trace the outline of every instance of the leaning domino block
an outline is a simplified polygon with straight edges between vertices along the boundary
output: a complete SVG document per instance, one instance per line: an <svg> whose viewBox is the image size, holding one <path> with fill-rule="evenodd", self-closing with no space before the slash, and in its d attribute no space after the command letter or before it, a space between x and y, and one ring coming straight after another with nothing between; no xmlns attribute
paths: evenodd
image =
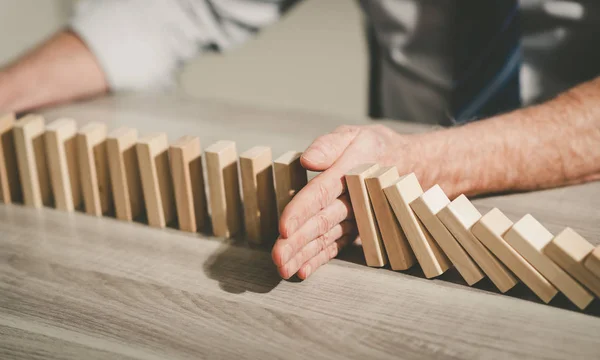
<svg viewBox="0 0 600 360"><path fill-rule="evenodd" d="M504 293L513 287L518 282L515 278L505 266L471 233L471 227L481 218L481 214L468 199L463 195L461 195L438 213L438 217L476 262L483 271L492 281L500 291Z"/></svg>
<svg viewBox="0 0 600 360"><path fill-rule="evenodd" d="M382 238L392 270L405 270L411 267L415 263L416 259L414 254L385 196L383 189L392 185L398 180L399 176L396 167L392 166L378 169L365 179L365 184L371 201Z"/></svg>
<svg viewBox="0 0 600 360"><path fill-rule="evenodd" d="M451 202L450 201L439 185L435 185L413 201L410 206L445 253L461 275L470 286L481 280L484 276L481 270L469 255L439 219L436 215Z"/></svg>
<svg viewBox="0 0 600 360"><path fill-rule="evenodd" d="M584 266L597 277L600 278L600 246L597 246L588 256L585 260L584 262Z"/></svg>
<svg viewBox="0 0 600 360"><path fill-rule="evenodd" d="M204 187L204 180L202 168L202 151L199 137L193 136L184 136L169 147L169 158L171 166L175 195L179 228L184 231L195 232L199 229L204 229L206 225L208 214L207 205Z"/></svg>
<svg viewBox="0 0 600 360"><path fill-rule="evenodd" d="M106 141L107 127L105 123L92 122L83 126L79 131L77 135L77 144L81 186L82 186L83 196L86 213L96 216L101 216L108 213L112 210L112 200L110 178L108 166L108 159L106 151Z"/></svg>
<svg viewBox="0 0 600 360"><path fill-rule="evenodd" d="M267 147L258 146L248 150L240 155L240 170L241 172L245 227L248 239L252 244L271 243L275 239L278 229L278 215L274 185L272 159L271 149Z"/></svg>
<svg viewBox="0 0 600 360"><path fill-rule="evenodd" d="M373 267L381 267L387 264L387 257L373 210L373 207L370 200L365 183L365 178L370 176L379 169L379 164L363 164L354 168L345 175L346 182L352 205L367 265Z"/></svg>
<svg viewBox="0 0 600 360"><path fill-rule="evenodd" d="M148 224L153 227L164 228L168 224L175 220L176 214L173 185L170 169L168 154L168 139L166 133L154 133L139 139L136 145L141 178L142 187L148 220Z"/></svg>
<svg viewBox="0 0 600 360"><path fill-rule="evenodd" d="M553 235L536 220L532 216L528 214L515 223L511 229L504 235L504 239L534 267L551 283L562 292L576 305L582 310L593 300L593 296L548 257L543 252L544 247L553 240Z"/></svg>
<svg viewBox="0 0 600 360"><path fill-rule="evenodd" d="M430 278L438 276L442 274L449 268L450 264L449 260L414 213L409 204L424 193L419 183L415 174L411 173L402 177L390 187L384 188L385 194L395 214L426 277Z"/></svg>
<svg viewBox="0 0 600 360"><path fill-rule="evenodd" d="M600 278L597 277L584 266L584 260L593 252L594 248L590 243L570 228L566 228L562 232L555 236L553 240L546 245L543 249L543 253L552 260L576 280L578 281L597 296L600 296Z"/></svg>
<svg viewBox="0 0 600 360"><path fill-rule="evenodd" d="M307 183L307 173L300 163L300 158L302 153L294 151L290 151L285 153L275 160L273 164L274 177L276 194L278 214L280 216L285 207L299 190L303 188Z"/></svg>
<svg viewBox="0 0 600 360"><path fill-rule="evenodd" d="M50 177L56 208L65 211L73 211L80 207L82 200L81 187L78 168L76 134L77 136L77 126L75 120L71 119L60 119L53 122L46 127L45 140L46 152Z"/></svg>
<svg viewBox="0 0 600 360"><path fill-rule="evenodd" d="M220 141L208 147L205 151L207 170L212 227L214 235L220 237L228 238L236 234L240 231L242 226L241 211L241 204L238 174L237 153L235 143L231 141Z"/></svg>
<svg viewBox="0 0 600 360"><path fill-rule="evenodd" d="M13 128L15 124L15 113L0 115L0 201L8 204L22 200L22 196L17 163L17 158L15 149L14 134Z"/></svg>
<svg viewBox="0 0 600 360"><path fill-rule="evenodd" d="M474 235L499 259L543 301L547 304L557 293L557 289L530 264L501 237L513 226L513 222L509 219L498 209L494 208L482 217L478 222L474 224L471 230Z"/></svg>
<svg viewBox="0 0 600 360"><path fill-rule="evenodd" d="M45 121L41 115L28 115L16 122L14 129L15 146L17 155L19 174L21 182L24 200L25 205L40 208L45 205L50 207L53 201L48 169L47 167L43 135Z"/></svg>
<svg viewBox="0 0 600 360"><path fill-rule="evenodd" d="M106 145L111 183L115 208L116 218L122 220L131 221L142 215L144 207L144 202L136 146L138 134L136 129L123 127L113 131L107 136Z"/></svg>

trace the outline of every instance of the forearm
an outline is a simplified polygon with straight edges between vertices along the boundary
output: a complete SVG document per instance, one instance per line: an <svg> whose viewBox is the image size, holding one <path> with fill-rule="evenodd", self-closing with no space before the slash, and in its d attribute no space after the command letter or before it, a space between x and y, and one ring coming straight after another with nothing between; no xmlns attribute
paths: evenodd
<svg viewBox="0 0 600 360"><path fill-rule="evenodd" d="M66 31L57 34L43 44L4 69L0 70L0 110L9 111L21 111L91 96L104 93L109 89L103 73L94 56L80 39L71 32Z"/></svg>
<svg viewBox="0 0 600 360"><path fill-rule="evenodd" d="M452 196L464 193L472 195L493 192L531 190L553 187L595 179L600 176L600 77L574 88L544 104L514 111L497 117L464 126L416 136L416 146L422 157L413 166L426 186L438 183Z"/></svg>

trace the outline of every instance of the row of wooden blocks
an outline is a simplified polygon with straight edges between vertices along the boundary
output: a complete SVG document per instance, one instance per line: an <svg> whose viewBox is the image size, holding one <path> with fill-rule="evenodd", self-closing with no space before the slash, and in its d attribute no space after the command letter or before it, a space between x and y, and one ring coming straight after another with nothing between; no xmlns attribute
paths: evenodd
<svg viewBox="0 0 600 360"><path fill-rule="evenodd" d="M181 230L193 232L207 230L210 219L213 235L227 238L240 233L244 228L248 240L253 243L272 242L278 233L278 217L287 203L307 183L307 174L300 164L300 153L291 150L272 162L271 148L256 146L238 156L235 143L230 141L219 141L202 151L199 137L184 136L169 146L166 133L154 133L138 139L137 129L120 128L108 133L106 124L91 122L78 129L74 119L59 119L46 126L43 116L31 114L17 120L14 114L0 115L0 201L7 203L22 201L25 205L35 207L49 206L66 211L83 210L89 214L97 216L109 215L125 221L144 219L151 226L161 228L174 223ZM202 158L204 156L208 191L205 191Z"/></svg>
<svg viewBox="0 0 600 360"><path fill-rule="evenodd" d="M596 296L600 296L600 246L595 247L569 227L555 237L531 215L527 215L514 223L496 207L483 216L463 194L451 202L438 184L424 192L416 176L412 173L401 177L395 167L381 167L376 164L365 164L355 168L345 176L367 264L374 267L381 267L389 263L393 270L406 270L418 262L427 278L439 276L453 264L469 286L488 276L498 289L503 293L514 287L519 279L547 304L560 291L577 306L582 309L586 308Z"/></svg>

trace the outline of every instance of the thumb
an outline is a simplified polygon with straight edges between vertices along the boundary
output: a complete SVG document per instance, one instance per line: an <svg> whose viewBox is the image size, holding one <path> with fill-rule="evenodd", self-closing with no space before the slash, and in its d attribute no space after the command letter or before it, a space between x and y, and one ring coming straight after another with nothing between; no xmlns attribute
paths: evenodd
<svg viewBox="0 0 600 360"><path fill-rule="evenodd" d="M318 137L306 150L301 157L301 163L304 168L311 171L322 171L326 170L334 164L336 160L340 157L356 137L360 130L357 128L349 128L348 130L340 132L335 132Z"/></svg>

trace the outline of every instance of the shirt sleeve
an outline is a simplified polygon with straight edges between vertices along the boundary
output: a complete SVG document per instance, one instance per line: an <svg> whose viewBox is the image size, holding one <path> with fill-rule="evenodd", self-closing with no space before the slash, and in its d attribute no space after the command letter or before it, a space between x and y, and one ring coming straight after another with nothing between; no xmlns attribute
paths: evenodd
<svg viewBox="0 0 600 360"><path fill-rule="evenodd" d="M262 28L277 21L283 12L298 0L98 0L83 0L78 2L70 25L73 31L81 38L96 57L106 76L112 90L132 90L155 91L172 87L175 82L175 72L181 64L206 51L226 51L235 47L248 39Z"/></svg>

